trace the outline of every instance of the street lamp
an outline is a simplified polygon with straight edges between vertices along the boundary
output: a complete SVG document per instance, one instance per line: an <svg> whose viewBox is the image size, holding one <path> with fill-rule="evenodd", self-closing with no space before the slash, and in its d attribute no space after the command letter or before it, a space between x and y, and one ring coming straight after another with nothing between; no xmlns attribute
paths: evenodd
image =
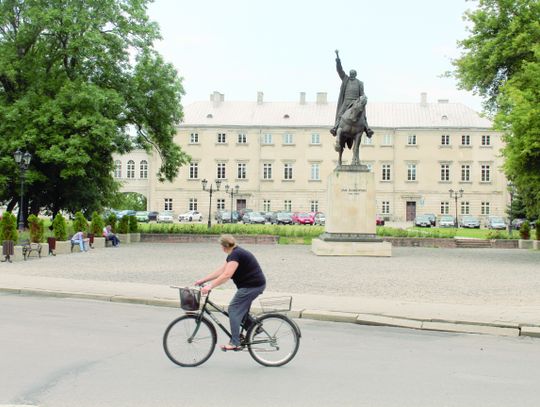
<svg viewBox="0 0 540 407"><path fill-rule="evenodd" d="M235 185L235 187L229 187L228 183L226 186L225 184L225 192L230 195L231 199L230 221L231 225L233 221L233 198L235 194L238 194L239 190L239 185ZM230 188L230 192L229 190Z"/></svg>
<svg viewBox="0 0 540 407"><path fill-rule="evenodd" d="M513 197L515 193L515 187L512 181L508 181L507 185L510 197L509 219L508 232L511 239L512 236L512 230L513 210L512 204L513 202Z"/></svg>
<svg viewBox="0 0 540 407"><path fill-rule="evenodd" d="M455 226L457 229L458 225L458 205L457 203L458 199L462 197L464 192L463 189L458 190L460 191L455 191L452 189L449 190L450 198L455 200L455 214L456 212L455 221Z"/></svg>
<svg viewBox="0 0 540 407"><path fill-rule="evenodd" d="M209 208L208 222L207 224L209 229L211 226L211 206L213 190L213 186L211 183L209 189L207 189L208 180L204 179L202 181L202 189L205 191L209 192L210 197ZM215 180L216 188L214 189L218 192L221 184L221 180Z"/></svg>
<svg viewBox="0 0 540 407"><path fill-rule="evenodd" d="M29 166L32 157L30 153L28 152L23 153L18 149L14 154L15 161L19 167L20 171L21 190L20 193L19 218L19 223L18 227L19 231L23 231L25 222L24 215L23 204L24 206L24 188L25 174Z"/></svg>

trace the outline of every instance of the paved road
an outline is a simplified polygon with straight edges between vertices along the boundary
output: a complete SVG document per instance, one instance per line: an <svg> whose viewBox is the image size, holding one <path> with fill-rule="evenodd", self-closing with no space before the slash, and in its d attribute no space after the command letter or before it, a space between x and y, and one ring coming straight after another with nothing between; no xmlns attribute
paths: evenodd
<svg viewBox="0 0 540 407"><path fill-rule="evenodd" d="M0 371L0 403L28 404L44 407L147 407L187 406L191 407L298 406L336 406L421 407L425 406L534 407L539 405L538 384L540 377L540 341L535 339L440 333L303 320L299 320L303 335L299 355L288 365L281 368L265 368L254 362L247 353L227 354L217 351L207 363L198 368L180 368L170 362L163 353L161 339L165 327L180 312L175 309L68 299L30 297L0 294L0 327L0 358L4 367Z"/></svg>

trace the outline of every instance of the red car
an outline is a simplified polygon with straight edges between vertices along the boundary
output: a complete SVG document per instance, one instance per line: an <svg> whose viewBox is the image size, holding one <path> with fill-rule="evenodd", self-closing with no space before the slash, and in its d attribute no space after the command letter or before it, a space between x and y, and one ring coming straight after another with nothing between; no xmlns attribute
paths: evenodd
<svg viewBox="0 0 540 407"><path fill-rule="evenodd" d="M385 221L380 215L376 215L376 225L379 226L383 226L385 225Z"/></svg>
<svg viewBox="0 0 540 407"><path fill-rule="evenodd" d="M314 217L311 213L307 213L303 212L302 213L298 212L299 213L293 213L292 220L293 218L293 223L298 224L306 224L313 225L314 223Z"/></svg>

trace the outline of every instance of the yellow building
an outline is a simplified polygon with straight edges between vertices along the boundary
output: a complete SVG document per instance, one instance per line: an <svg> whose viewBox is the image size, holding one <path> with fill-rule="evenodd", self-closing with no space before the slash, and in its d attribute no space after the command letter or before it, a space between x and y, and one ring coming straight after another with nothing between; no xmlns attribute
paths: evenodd
<svg viewBox="0 0 540 407"><path fill-rule="evenodd" d="M115 176L124 181L124 191L140 192L148 198L149 210L172 210L177 214L190 210L198 210L208 216L210 195L202 189L201 181L206 178L214 187L212 199L212 217L217 209L236 209L247 208L263 211L325 211L327 206L327 177L337 165L337 154L334 150L334 137L328 132L334 121L336 104L327 102L326 93L318 93L314 102L307 101L304 93L294 102L267 102L260 91L255 102L226 102L223 94L214 91L209 101L197 102L184 107L184 121L179 127L175 141L192 157L191 164L181 168L179 177L172 183L159 183L155 176L159 155L149 156L139 151L117 158ZM428 213L456 215L455 200L450 197L449 190L463 190L463 196L457 200L457 214L471 214L484 218L488 215L504 215L508 200L500 150L503 146L500 134L491 130L491 122L464 105L443 100L428 104L426 94L422 94L418 103L390 103L368 102L367 119L375 134L372 139L363 138L359 157L376 175L377 212L389 220L398 221L413 220L416 214ZM233 196L225 192L224 185L239 186L239 192ZM345 161L350 161L352 154L348 149L343 156ZM221 180L221 190L215 193L216 180Z"/></svg>

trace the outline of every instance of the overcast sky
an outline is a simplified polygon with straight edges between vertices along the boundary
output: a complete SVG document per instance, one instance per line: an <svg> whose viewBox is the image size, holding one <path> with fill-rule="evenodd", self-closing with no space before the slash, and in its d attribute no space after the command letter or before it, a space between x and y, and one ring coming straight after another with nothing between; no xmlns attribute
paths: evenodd
<svg viewBox="0 0 540 407"><path fill-rule="evenodd" d="M300 92L306 92L307 101L314 101L317 92L327 92L329 101L337 101L340 81L335 69L335 49L339 49L344 70L356 69L369 100L383 102L419 102L421 92L428 92L428 103L443 99L463 103L480 112L482 100L468 92L459 91L454 80L440 77L445 71L452 69L451 59L460 55L456 42L468 36L463 14L466 9L475 9L477 1L457 0L237 0L155 0L149 10L150 17L160 25L163 40L155 45L162 55L177 68L186 92L183 101L184 105L200 100L207 100L213 91L225 93L225 100L245 101L256 100L257 91L263 91L265 101L298 101Z"/></svg>

